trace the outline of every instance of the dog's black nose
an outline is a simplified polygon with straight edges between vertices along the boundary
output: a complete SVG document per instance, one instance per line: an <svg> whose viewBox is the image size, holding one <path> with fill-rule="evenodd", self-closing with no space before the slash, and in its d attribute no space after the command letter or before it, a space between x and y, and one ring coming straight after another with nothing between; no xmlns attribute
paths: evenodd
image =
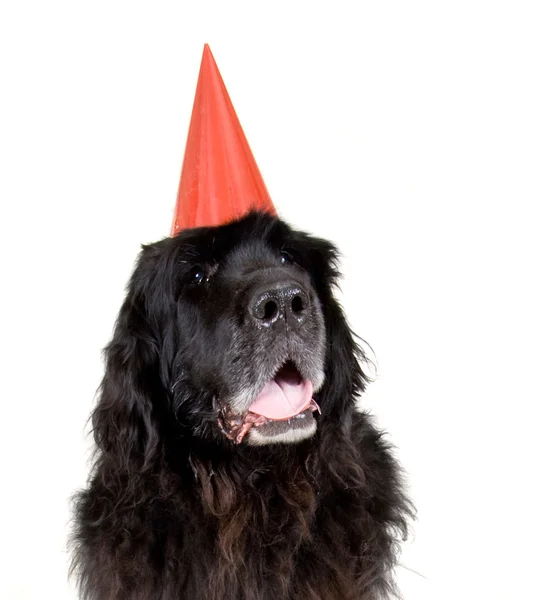
<svg viewBox="0 0 553 600"><path fill-rule="evenodd" d="M305 290L298 284L294 283L271 286L269 289L257 290L253 297L250 307L250 313L256 322L264 326L269 327L280 321L285 321L288 326L294 328L300 326L305 320L308 312L309 304L309 297Z"/></svg>

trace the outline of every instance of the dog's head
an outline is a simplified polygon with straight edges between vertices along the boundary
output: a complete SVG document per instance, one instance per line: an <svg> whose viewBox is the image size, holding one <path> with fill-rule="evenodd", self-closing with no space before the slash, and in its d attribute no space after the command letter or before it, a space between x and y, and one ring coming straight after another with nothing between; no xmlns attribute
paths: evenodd
<svg viewBox="0 0 553 600"><path fill-rule="evenodd" d="M92 419L97 442L101 449L152 458L164 437L175 436L257 445L300 442L315 435L318 420L332 419L338 424L365 382L358 360L361 355L332 292L337 276L337 252L331 243L296 231L275 217L257 213L221 227L192 229L143 248L116 326L114 337L106 350L107 366L100 401Z"/></svg>

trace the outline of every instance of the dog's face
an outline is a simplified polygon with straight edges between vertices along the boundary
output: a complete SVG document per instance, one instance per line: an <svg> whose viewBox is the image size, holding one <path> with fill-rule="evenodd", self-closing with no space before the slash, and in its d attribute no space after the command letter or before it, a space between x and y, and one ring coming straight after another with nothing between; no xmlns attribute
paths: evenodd
<svg viewBox="0 0 553 600"><path fill-rule="evenodd" d="M182 233L176 241L173 270L177 316L174 322L178 331L173 390L175 399L185 416L190 399L200 395L210 402L209 408L217 412L221 432L238 443L261 444L297 441L313 435L317 426L312 412L318 407L312 397L324 384L325 326L321 307L300 237L278 221L256 217L224 227L195 230Z"/></svg>
<svg viewBox="0 0 553 600"><path fill-rule="evenodd" d="M331 351L342 353L344 361L355 362L353 342L340 310L332 296L332 286L336 277L336 249L329 243L294 230L275 217L263 214L251 214L240 220L221 227L193 229L145 247L129 285L129 293L121 312L113 342L108 349L108 373L103 387L109 382L110 351L124 352L125 343L134 354L128 361L133 370L129 377L138 378L144 402L153 402L150 412L166 423L170 415L195 437L229 439L237 444L256 445L299 442L313 436L317 428L317 411L329 411L331 399L320 395L329 385L328 359ZM340 369L339 355L334 361L334 369ZM329 373L336 384L340 374Z"/></svg>
<svg viewBox="0 0 553 600"><path fill-rule="evenodd" d="M316 425L312 411L317 408L312 396L321 388L324 380L325 326L319 299L308 270L309 264L302 261L301 246L281 223L273 222L259 236L259 227L247 221L227 227L184 233L179 239L177 304L178 350L175 363L177 370L176 400L187 402L190 396L209 393L222 432L239 443L263 444L275 442L293 442L313 435Z"/></svg>

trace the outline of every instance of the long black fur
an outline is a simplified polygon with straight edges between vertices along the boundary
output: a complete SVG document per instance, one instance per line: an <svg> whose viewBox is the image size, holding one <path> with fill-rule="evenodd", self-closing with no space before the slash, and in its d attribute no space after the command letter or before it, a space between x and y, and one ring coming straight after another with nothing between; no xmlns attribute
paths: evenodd
<svg viewBox="0 0 553 600"><path fill-rule="evenodd" d="M76 495L72 570L84 600L370 600L390 598L396 593L392 578L400 540L405 537L412 506L404 495L399 470L383 436L355 404L367 381L362 369L363 355L332 292L338 274L336 249L329 243L294 230L272 216L253 214L221 228L192 230L143 248L119 315L112 341L106 348L106 371L91 422L97 447L88 487ZM316 397L322 412L317 417L317 434L299 444L252 447L225 439L217 425L212 396L226 375L217 371L230 340L216 338L220 321L240 323L241 316L227 307L229 296L242 277L228 257L238 255L254 269L260 260L273 260L283 249L308 276L322 306L326 331L325 384ZM193 265L201 265L213 276L205 286L191 283Z"/></svg>

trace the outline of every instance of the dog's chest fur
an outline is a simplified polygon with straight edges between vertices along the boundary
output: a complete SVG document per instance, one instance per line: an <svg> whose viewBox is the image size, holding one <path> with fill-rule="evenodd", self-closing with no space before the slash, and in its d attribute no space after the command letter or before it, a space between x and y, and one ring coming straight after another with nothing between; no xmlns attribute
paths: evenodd
<svg viewBox="0 0 553 600"><path fill-rule="evenodd" d="M230 461L219 464L191 457L188 462L190 469L184 478L168 472L141 484L146 502L117 506L99 528L91 528L101 546L91 547L94 587L100 592L93 600L368 600L391 586L389 569L394 542L393 528L401 525L395 494L395 474L387 468L389 455L376 443L364 460L348 443L339 451L340 442L336 441L332 449L338 460L318 455L300 457L262 466ZM97 481L97 501L89 504L91 522L98 519L96 511L109 493Z"/></svg>

